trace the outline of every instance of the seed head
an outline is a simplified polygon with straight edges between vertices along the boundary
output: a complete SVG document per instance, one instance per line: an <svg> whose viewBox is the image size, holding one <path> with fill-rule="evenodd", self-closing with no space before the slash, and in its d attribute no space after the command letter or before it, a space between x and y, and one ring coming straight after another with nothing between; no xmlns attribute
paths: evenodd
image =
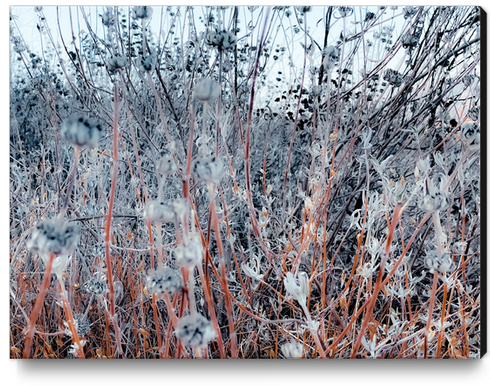
<svg viewBox="0 0 490 386"><path fill-rule="evenodd" d="M175 214L173 206L165 204L164 202L156 201L151 201L146 205L145 212L145 216L151 221L162 223L166 223L173 222L175 218Z"/></svg>
<svg viewBox="0 0 490 386"><path fill-rule="evenodd" d="M219 183L223 175L223 166L219 158L213 156L206 158L201 158L194 161L191 168L193 177L199 180L208 182Z"/></svg>
<svg viewBox="0 0 490 386"><path fill-rule="evenodd" d="M96 147L102 135L102 128L101 124L92 119L80 116L75 116L69 118L64 121L61 130L62 137L68 142L75 146L84 147Z"/></svg>
<svg viewBox="0 0 490 386"><path fill-rule="evenodd" d="M30 250L38 253L42 256L50 257L48 256L53 253L58 257L66 257L75 249L78 243L80 235L80 230L75 224L55 218L56 219L47 219L36 225L32 233L32 236L27 245Z"/></svg>
<svg viewBox="0 0 490 386"><path fill-rule="evenodd" d="M155 167L156 172L161 176L165 176L169 175L173 173L177 170L177 167L172 156L168 154L163 156L156 162Z"/></svg>
<svg viewBox="0 0 490 386"><path fill-rule="evenodd" d="M155 270L153 269L149 271L146 281L146 286L151 294L165 294L172 295L177 292L181 290L183 286L183 281L181 273L178 271L166 266L161 265Z"/></svg>
<svg viewBox="0 0 490 386"><path fill-rule="evenodd" d="M283 345L282 344L281 350L286 359L298 359L302 358L303 354L303 346L301 343L297 342L290 342L292 343L287 343Z"/></svg>
<svg viewBox="0 0 490 386"><path fill-rule="evenodd" d="M452 265L452 261L450 255L446 253L442 253L439 251L431 251L426 257L425 264L432 274L435 270L440 273L444 273L450 270Z"/></svg>
<svg viewBox="0 0 490 386"><path fill-rule="evenodd" d="M102 20L102 24L107 27L113 26L115 23L115 18L112 9L112 7L107 7L107 10L101 16Z"/></svg>
<svg viewBox="0 0 490 386"><path fill-rule="evenodd" d="M430 179L427 180L427 190L425 195L423 199L423 208L429 212L442 210L446 208L448 204L447 196L447 192L443 189L448 178L443 177L440 182L440 187L435 186L432 180Z"/></svg>
<svg viewBox="0 0 490 386"><path fill-rule="evenodd" d="M195 87L194 94L196 98L202 101L209 101L218 97L221 91L219 83L209 78L205 78L207 79L203 79L196 83Z"/></svg>
<svg viewBox="0 0 490 386"><path fill-rule="evenodd" d="M114 55L114 56L107 60L107 68L109 72L115 72L118 70L125 68L128 64L129 63L128 58L124 56Z"/></svg>
<svg viewBox="0 0 490 386"><path fill-rule="evenodd" d="M478 149L480 146L480 126L475 123L466 123L462 125L461 137L462 141L471 149Z"/></svg>
<svg viewBox="0 0 490 386"><path fill-rule="evenodd" d="M174 252L176 260L176 265L180 267L184 267L188 268L193 267L200 263L203 257L203 252L202 245L200 241L196 235L192 235L188 241L183 244L179 244L175 249Z"/></svg>
<svg viewBox="0 0 490 386"><path fill-rule="evenodd" d="M205 37L205 43L210 46L217 48L221 51L230 51L234 49L236 44L236 36L231 32L225 31L209 30Z"/></svg>
<svg viewBox="0 0 490 386"><path fill-rule="evenodd" d="M153 11L152 7L148 6L136 6L132 8L136 18L142 19L146 19L151 17L153 13Z"/></svg>
<svg viewBox="0 0 490 386"><path fill-rule="evenodd" d="M200 314L193 314L184 317L179 320L175 332L177 337L183 344L192 348L199 348L206 347L210 341L214 339L216 335L212 323Z"/></svg>
<svg viewBox="0 0 490 386"><path fill-rule="evenodd" d="M143 72L147 71L149 72L155 69L156 59L157 58L153 55L152 55L145 56L140 56L137 61L136 65L138 69L139 70Z"/></svg>
<svg viewBox="0 0 490 386"><path fill-rule="evenodd" d="M83 285L83 289L98 296L103 295L110 292L107 284L104 280L94 277L90 279Z"/></svg>

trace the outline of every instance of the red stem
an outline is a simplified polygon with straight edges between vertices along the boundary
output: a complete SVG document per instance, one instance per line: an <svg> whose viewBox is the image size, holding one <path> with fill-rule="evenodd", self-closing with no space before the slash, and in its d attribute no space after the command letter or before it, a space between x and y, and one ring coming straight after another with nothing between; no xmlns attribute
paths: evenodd
<svg viewBox="0 0 490 386"><path fill-rule="evenodd" d="M110 314L115 331L117 350L122 354L121 339L120 332L117 323L115 312L115 303L114 284L112 272L112 265L110 253L110 248L111 226L113 209L117 178L118 168L117 158L118 152L117 138L118 136L117 128L118 124L118 94L117 83L115 83L114 90L114 108L113 137L113 174L111 184L108 213L106 218L105 237L105 248L106 256L107 274L109 285Z"/></svg>
<svg viewBox="0 0 490 386"><path fill-rule="evenodd" d="M33 309L31 315L28 326L28 330L25 342L24 352L23 355L25 359L29 358L32 344L33 336L35 331L34 327L40 311L44 301L45 292L48 287L50 283L50 279L53 261L55 257L55 254L51 253L46 268L43 280L38 297L37 298Z"/></svg>

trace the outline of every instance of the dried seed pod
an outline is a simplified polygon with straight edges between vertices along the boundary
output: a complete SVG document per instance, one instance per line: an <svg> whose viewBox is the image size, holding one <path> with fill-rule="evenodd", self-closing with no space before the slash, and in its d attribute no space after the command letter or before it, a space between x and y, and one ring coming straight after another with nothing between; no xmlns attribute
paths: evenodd
<svg viewBox="0 0 490 386"><path fill-rule="evenodd" d="M165 204L164 202L156 201L151 201L146 205L145 212L145 217L151 221L155 221L161 223L166 223L173 222L175 218L175 214L173 206Z"/></svg>
<svg viewBox="0 0 490 386"><path fill-rule="evenodd" d="M340 58L340 50L337 48L333 46L327 46L323 51L323 56L324 58L322 63L324 67L327 71L332 70L337 64Z"/></svg>
<svg viewBox="0 0 490 386"><path fill-rule="evenodd" d="M90 279L85 283L84 284L82 288L86 291L94 294L98 296L103 295L110 292L107 283L103 280L96 277L94 277Z"/></svg>
<svg viewBox="0 0 490 386"><path fill-rule="evenodd" d="M126 56L114 55L114 56L107 60L107 68L109 72L115 72L118 70L125 68L128 64L129 62L127 57Z"/></svg>
<svg viewBox="0 0 490 386"><path fill-rule="evenodd" d="M38 253L42 256L47 257L51 254L66 257L75 249L79 241L80 233L78 226L73 223L55 218L56 219L47 219L36 225L35 229L33 230L31 239L28 241L27 245L30 250Z"/></svg>
<svg viewBox="0 0 490 386"><path fill-rule="evenodd" d="M113 13L112 7L107 7L107 10L101 16L102 20L102 24L107 27L110 27L114 25L115 23L115 17Z"/></svg>
<svg viewBox="0 0 490 386"><path fill-rule="evenodd" d="M208 77L207 79L203 79L196 83L194 92L194 96L198 99L202 101L208 101L217 98L220 94L221 91L219 83L218 83Z"/></svg>
<svg viewBox="0 0 490 386"><path fill-rule="evenodd" d="M223 166L220 159L214 157L202 158L198 159L193 162L192 167L192 174L194 178L204 181L208 182L219 183L222 177L223 173Z"/></svg>
<svg viewBox="0 0 490 386"><path fill-rule="evenodd" d="M385 80L391 85L395 87L400 87L403 82L403 78L402 74L397 71L392 69L387 69L389 70L386 70L384 75L383 78Z"/></svg>
<svg viewBox="0 0 490 386"><path fill-rule="evenodd" d="M480 108L477 106L474 107L469 109L467 114L469 118L473 120L474 121L478 121L480 116Z"/></svg>
<svg viewBox="0 0 490 386"><path fill-rule="evenodd" d="M173 173L177 170L177 167L172 156L168 154L163 156L155 163L155 167L156 173L157 173L161 176L165 176L169 175Z"/></svg>
<svg viewBox="0 0 490 386"><path fill-rule="evenodd" d="M156 57L153 55L149 55L145 57L141 56L139 57L136 63L136 67L141 71L143 72L147 71L151 71L155 69L156 61Z"/></svg>
<svg viewBox="0 0 490 386"><path fill-rule="evenodd" d="M200 241L196 235L192 235L186 243L180 244L175 248L174 252L176 260L176 265L180 267L190 268L195 266L201 262L203 257L203 252L202 245Z"/></svg>
<svg viewBox="0 0 490 386"><path fill-rule="evenodd" d="M352 7L340 6L337 9L341 18L345 17L350 16L353 12L354 11Z"/></svg>
<svg viewBox="0 0 490 386"><path fill-rule="evenodd" d="M464 143L471 149L476 149L480 147L480 126L475 123L465 123L462 127L461 134L461 138Z"/></svg>
<svg viewBox="0 0 490 386"><path fill-rule="evenodd" d="M185 345L192 348L199 348L206 347L210 341L214 339L216 335L212 323L203 316L199 314L192 314L182 318L178 321L175 333L178 339Z"/></svg>
<svg viewBox="0 0 490 386"><path fill-rule="evenodd" d="M64 121L61 130L62 137L68 142L75 146L84 147L96 147L102 135L102 127L100 123L92 119L80 116L75 116L69 118Z"/></svg>
<svg viewBox="0 0 490 386"><path fill-rule="evenodd" d="M74 313L73 318L76 330L79 337L85 337L86 335L90 330L91 324L89 320L85 318L83 314ZM67 322L65 320L64 323L65 329L64 331L65 335L72 337L72 333Z"/></svg>
<svg viewBox="0 0 490 386"><path fill-rule="evenodd" d="M142 19L146 19L151 17L153 13L153 10L151 6L135 6L134 8L133 6L133 11L136 18Z"/></svg>
<svg viewBox="0 0 490 386"><path fill-rule="evenodd" d="M230 51L234 49L236 44L236 36L234 33L224 30L220 31L214 30L209 30L206 34L205 39L205 43L210 46L214 47L221 51Z"/></svg>
<svg viewBox="0 0 490 386"><path fill-rule="evenodd" d="M450 255L446 253L442 253L438 251L432 251L426 256L425 260L425 264L432 274L436 271L440 273L444 273L450 270L452 266L452 261Z"/></svg>
<svg viewBox="0 0 490 386"><path fill-rule="evenodd" d="M311 6L297 6L295 7L298 12L303 14L311 11Z"/></svg>
<svg viewBox="0 0 490 386"><path fill-rule="evenodd" d="M178 271L166 266L161 265L155 270L153 269L149 271L146 281L146 286L151 294L165 294L172 295L177 292L181 290L183 286L183 281L181 273Z"/></svg>
<svg viewBox="0 0 490 386"><path fill-rule="evenodd" d="M285 358L292 359L298 359L302 358L303 354L303 346L301 343L297 342L292 342L281 345L281 350Z"/></svg>
<svg viewBox="0 0 490 386"><path fill-rule="evenodd" d="M427 194L424 198L423 205L425 210L429 211L433 211L442 210L447 206L447 200L446 196L438 192L436 192L431 194Z"/></svg>

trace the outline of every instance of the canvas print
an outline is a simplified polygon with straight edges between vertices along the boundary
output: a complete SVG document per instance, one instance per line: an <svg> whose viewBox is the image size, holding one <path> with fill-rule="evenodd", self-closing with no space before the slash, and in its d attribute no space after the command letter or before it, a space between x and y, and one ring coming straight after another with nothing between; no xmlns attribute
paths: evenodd
<svg viewBox="0 0 490 386"><path fill-rule="evenodd" d="M485 13L475 6L133 6L13 6L10 10L10 180L9 338L11 358L147 359L164 358L435 359L479 358L486 352L481 232L482 217L481 144L485 138L481 109L481 51Z"/></svg>

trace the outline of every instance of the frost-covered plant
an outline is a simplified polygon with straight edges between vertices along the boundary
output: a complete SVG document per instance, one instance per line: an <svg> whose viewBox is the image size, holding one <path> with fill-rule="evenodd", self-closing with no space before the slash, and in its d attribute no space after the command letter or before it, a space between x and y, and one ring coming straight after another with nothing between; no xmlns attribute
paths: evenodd
<svg viewBox="0 0 490 386"><path fill-rule="evenodd" d="M331 6L169 7L57 7L55 21L42 6L34 11L12 7L10 25L10 273L11 357L236 358L295 357L376 358L472 358L480 351L481 231L481 128L480 9L475 7L361 7ZM62 340L50 339L65 330L65 321L70 332ZM37 22L25 22L27 13Z"/></svg>

